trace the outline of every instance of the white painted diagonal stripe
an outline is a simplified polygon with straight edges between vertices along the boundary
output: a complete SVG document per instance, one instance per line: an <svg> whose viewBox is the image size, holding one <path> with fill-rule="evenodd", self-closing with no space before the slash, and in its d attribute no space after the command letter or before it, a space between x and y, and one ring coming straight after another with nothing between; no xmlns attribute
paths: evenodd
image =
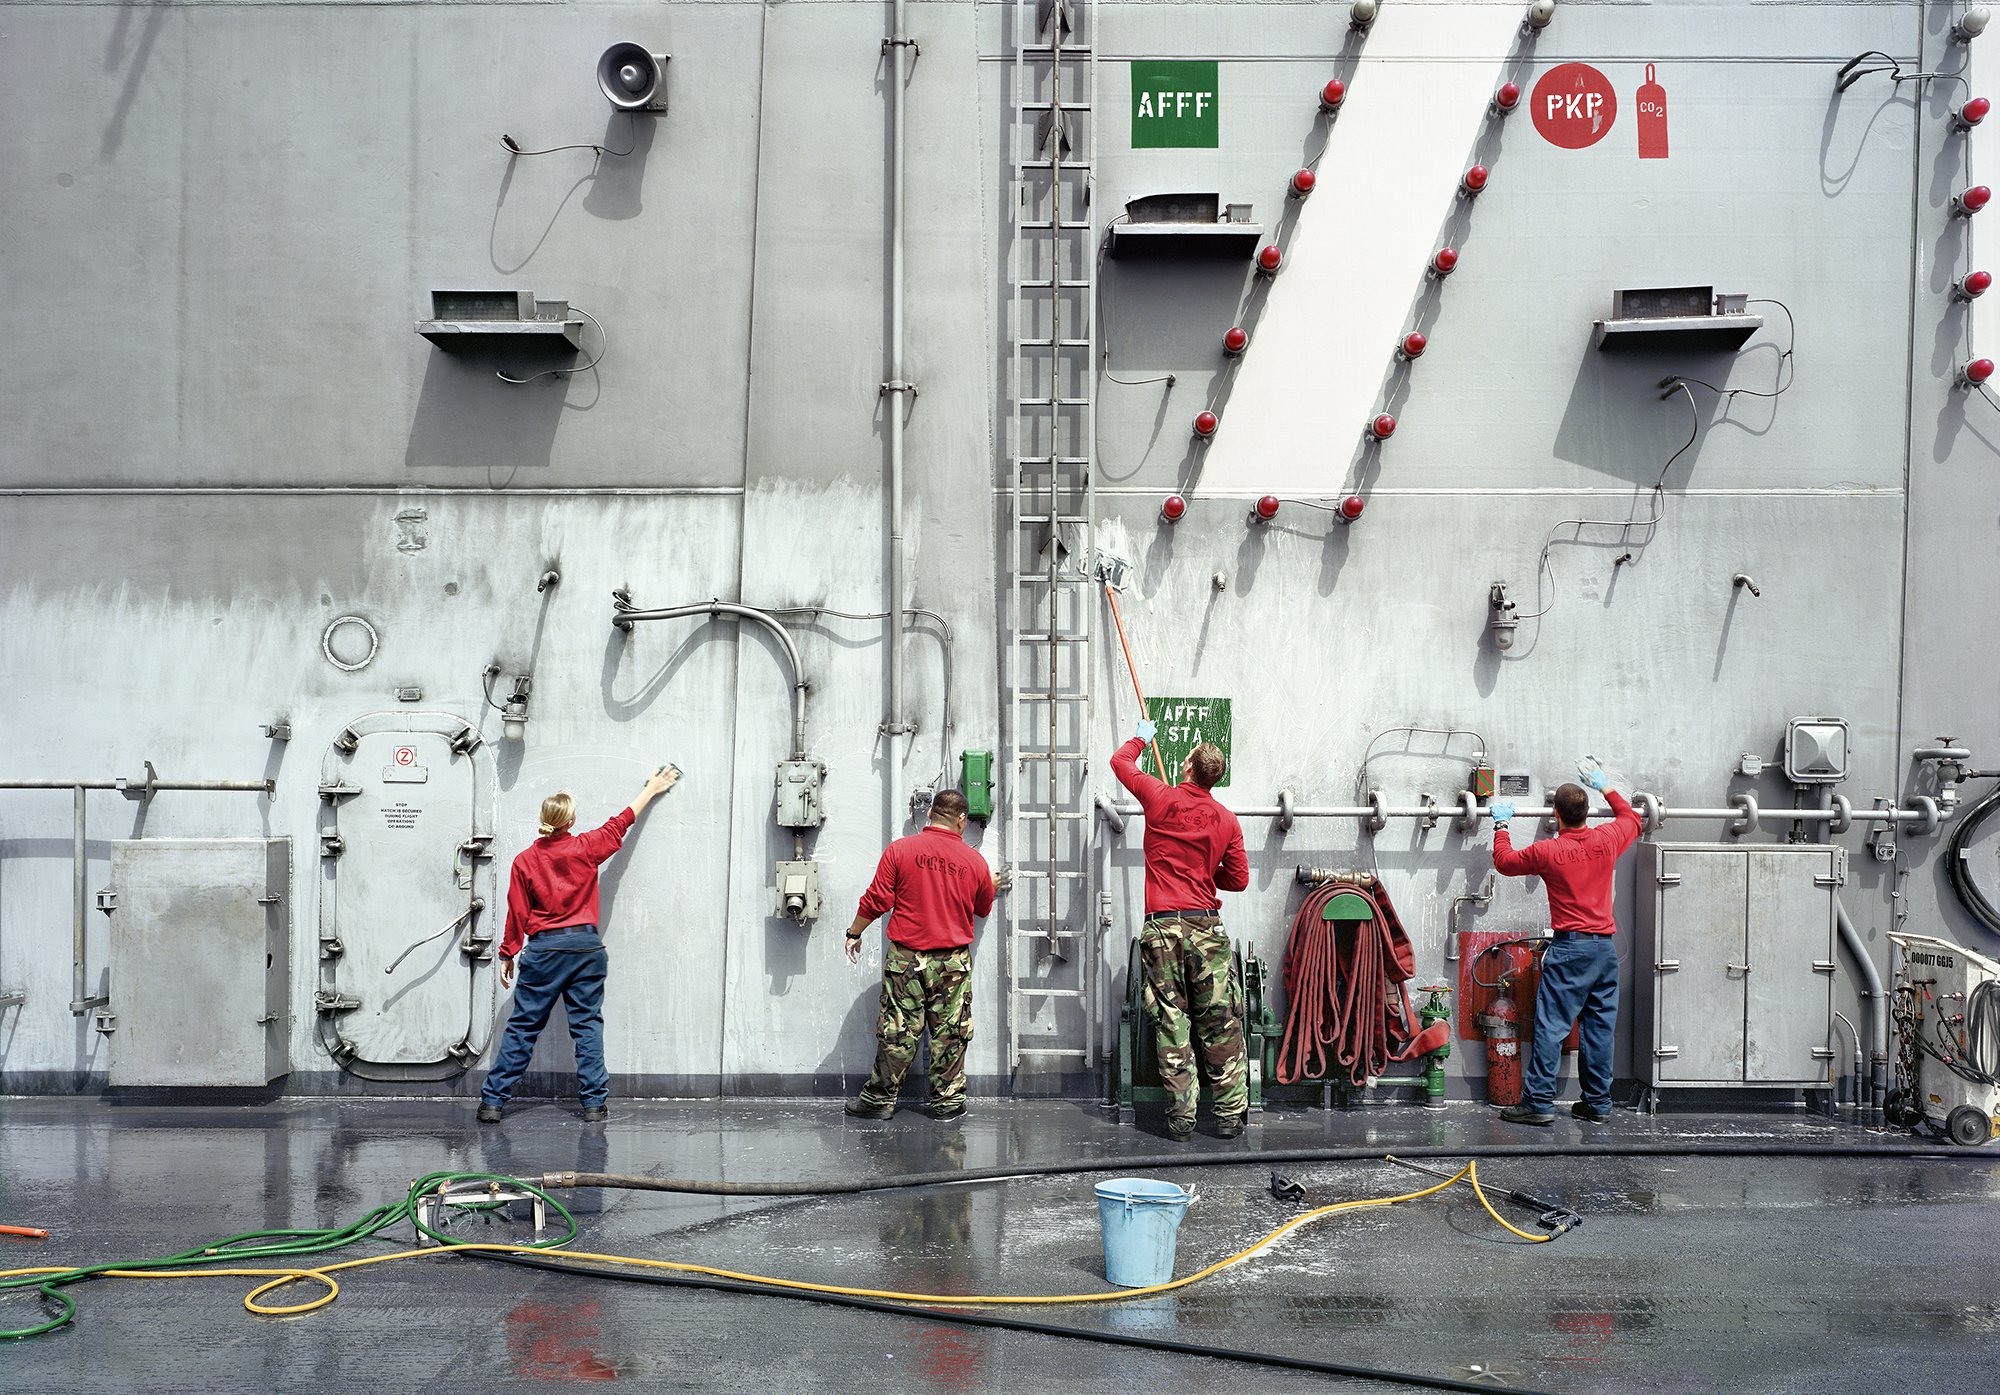
<svg viewBox="0 0 2000 1395"><path fill-rule="evenodd" d="M1383 377L1420 293L1424 271L1518 34L1525 7L1522 3L1398 4L1382 5L1319 169L1319 183L1290 236L1286 267L1271 290L1251 348L1238 369L1216 441L1209 446L1199 488L1204 493L1264 492L1326 494L1340 488L1354 443L1375 411Z"/></svg>

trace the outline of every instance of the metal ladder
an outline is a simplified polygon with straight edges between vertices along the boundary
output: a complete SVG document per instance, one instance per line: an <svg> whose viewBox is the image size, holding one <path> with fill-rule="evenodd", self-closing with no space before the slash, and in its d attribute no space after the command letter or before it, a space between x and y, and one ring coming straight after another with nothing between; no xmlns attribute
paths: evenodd
<svg viewBox="0 0 2000 1395"><path fill-rule="evenodd" d="M1018 881L1007 902L1008 1060L1018 1082L1024 1060L1035 1070L1089 1070L1097 1066L1097 952L1091 863L1090 640L1097 599L1093 577L1096 252L1091 205L1096 107L1094 20L1088 0L1016 0L1013 10L1012 220L1010 347L1009 557L1009 839Z"/></svg>

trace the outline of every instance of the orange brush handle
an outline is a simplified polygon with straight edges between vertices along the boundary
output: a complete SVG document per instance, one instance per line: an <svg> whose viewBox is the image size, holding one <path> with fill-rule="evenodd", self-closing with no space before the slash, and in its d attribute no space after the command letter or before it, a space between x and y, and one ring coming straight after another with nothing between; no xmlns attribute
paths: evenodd
<svg viewBox="0 0 2000 1395"><path fill-rule="evenodd" d="M1105 593L1109 602L1134 690L1143 715L1146 710L1145 700L1120 612L1115 599L1115 594L1107 581L1105 588ZM1160 780L1167 780L1164 765L1156 740L1150 744Z"/></svg>
<svg viewBox="0 0 2000 1395"><path fill-rule="evenodd" d="M46 1229L7 1225L0 1225L0 1235L7 1235L38 1239L46 1239L50 1235Z"/></svg>

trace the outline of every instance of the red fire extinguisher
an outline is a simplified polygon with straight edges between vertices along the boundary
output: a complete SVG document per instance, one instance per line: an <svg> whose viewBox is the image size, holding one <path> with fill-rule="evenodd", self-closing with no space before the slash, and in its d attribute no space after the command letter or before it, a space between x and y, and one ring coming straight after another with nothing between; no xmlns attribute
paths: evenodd
<svg viewBox="0 0 2000 1395"><path fill-rule="evenodd" d="M1640 159L1667 159L1669 154L1666 97L1664 90L1655 80L1655 65L1648 63L1645 68L1645 82L1638 90L1636 100L1638 143L1638 153Z"/></svg>
<svg viewBox="0 0 2000 1395"><path fill-rule="evenodd" d="M1522 1062L1520 1058L1519 1017L1515 1003L1508 993L1508 981L1503 979L1501 991L1490 1003L1487 1011L1477 1016L1477 1022L1485 1034L1487 1062L1487 1089L1490 1103L1497 1105L1520 1104L1523 1092Z"/></svg>

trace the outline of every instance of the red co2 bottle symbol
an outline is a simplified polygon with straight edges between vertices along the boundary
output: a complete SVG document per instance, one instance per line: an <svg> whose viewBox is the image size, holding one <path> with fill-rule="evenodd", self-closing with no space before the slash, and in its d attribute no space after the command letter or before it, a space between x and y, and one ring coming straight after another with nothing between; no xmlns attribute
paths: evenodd
<svg viewBox="0 0 2000 1395"><path fill-rule="evenodd" d="M1635 102L1637 114L1638 154L1640 159L1666 159L1669 155L1666 95L1663 88L1655 81L1655 65L1648 63L1645 69L1645 83L1638 88Z"/></svg>

